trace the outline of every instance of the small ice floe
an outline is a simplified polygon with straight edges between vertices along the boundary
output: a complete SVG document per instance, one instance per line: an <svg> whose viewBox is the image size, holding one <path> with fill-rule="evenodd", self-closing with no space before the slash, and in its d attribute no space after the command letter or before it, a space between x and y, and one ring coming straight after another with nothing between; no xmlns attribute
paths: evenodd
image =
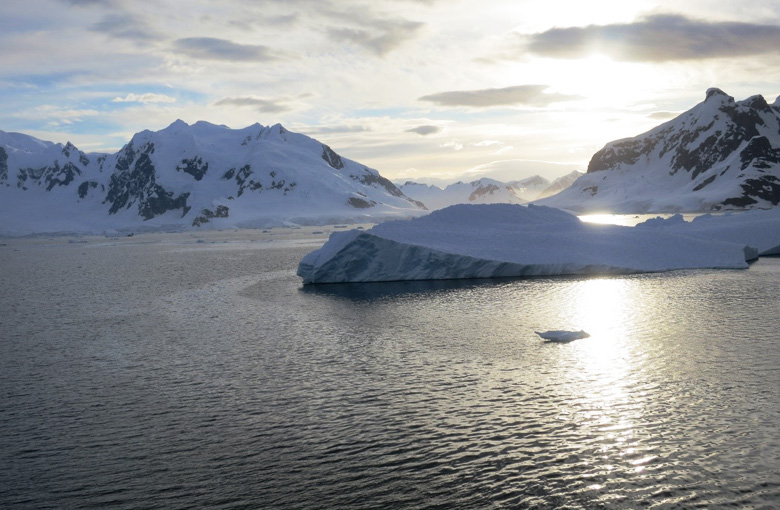
<svg viewBox="0 0 780 510"><path fill-rule="evenodd" d="M558 330L549 330L551 331L540 332L536 331L535 333L544 339L550 342L569 342L574 340L587 338L591 335L583 330L576 331Z"/></svg>

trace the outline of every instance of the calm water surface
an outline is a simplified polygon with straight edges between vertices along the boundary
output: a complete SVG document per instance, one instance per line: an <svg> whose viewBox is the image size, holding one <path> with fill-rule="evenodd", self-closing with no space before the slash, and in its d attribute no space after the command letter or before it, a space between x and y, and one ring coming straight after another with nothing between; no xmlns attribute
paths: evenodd
<svg viewBox="0 0 780 510"><path fill-rule="evenodd" d="M269 242L270 234L247 232L203 235L200 242L190 234L144 235L129 239L31 239L0 242L0 508L684 508L707 507L774 508L780 506L780 358L777 323L780 308L780 259L762 259L744 271L691 271L603 278L564 278L337 285L303 289L294 271L301 256L322 243L323 236L304 232ZM544 343L533 330L570 329L588 330L592 337L566 344Z"/></svg>

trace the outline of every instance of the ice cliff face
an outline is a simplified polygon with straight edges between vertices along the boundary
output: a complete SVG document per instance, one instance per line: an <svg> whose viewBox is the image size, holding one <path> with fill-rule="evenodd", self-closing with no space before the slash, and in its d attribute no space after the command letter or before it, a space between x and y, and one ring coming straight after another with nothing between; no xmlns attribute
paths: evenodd
<svg viewBox="0 0 780 510"><path fill-rule="evenodd" d="M760 94L738 102L717 88L707 90L705 101L674 119L636 137L612 142L593 155L586 174L564 192L538 203L580 211L610 210L616 212L646 212L707 211L772 207L780 203L780 103L769 105Z"/></svg>
<svg viewBox="0 0 780 510"><path fill-rule="evenodd" d="M258 124L237 130L202 122L191 125L178 120L161 131L138 132L119 152L112 154L85 154L69 143L65 145L42 141L23 134L0 132L0 232L11 235L62 230L62 215L72 218L65 230L96 231L115 228L152 227L200 227L210 223L218 227L259 226L290 223L311 224L352 221L375 221L382 218L411 216L426 211L423 205L409 198L376 171L341 156L328 146L304 135L290 132L280 125L265 127ZM47 209L58 216L50 224L41 210Z"/></svg>

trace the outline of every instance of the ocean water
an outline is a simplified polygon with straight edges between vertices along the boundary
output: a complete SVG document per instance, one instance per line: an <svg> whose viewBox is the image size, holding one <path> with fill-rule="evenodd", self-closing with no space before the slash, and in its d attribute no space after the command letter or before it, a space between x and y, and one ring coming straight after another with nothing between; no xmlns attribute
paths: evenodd
<svg viewBox="0 0 780 510"><path fill-rule="evenodd" d="M337 285L303 288L294 272L300 257L323 243L325 235L304 229L297 231L149 234L127 238L0 239L0 508L283 508L775 508L780 506L780 356L777 321L780 310L780 258L763 258L744 271L702 270L602 278L550 278ZM533 331L584 328L592 337L564 344L545 343Z"/></svg>

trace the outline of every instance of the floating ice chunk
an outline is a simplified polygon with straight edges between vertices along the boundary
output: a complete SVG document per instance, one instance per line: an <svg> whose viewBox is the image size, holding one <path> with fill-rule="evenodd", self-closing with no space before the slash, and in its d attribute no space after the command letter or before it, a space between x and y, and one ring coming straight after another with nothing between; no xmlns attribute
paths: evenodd
<svg viewBox="0 0 780 510"><path fill-rule="evenodd" d="M583 330L576 331L558 330L549 330L551 331L539 332L534 332L543 339L553 342L569 342L574 340L587 338L591 335Z"/></svg>
<svg viewBox="0 0 780 510"><path fill-rule="evenodd" d="M571 214L549 207L501 204L479 205L462 204L449 207L420 218L382 223L366 231L351 230L333 233L323 247L305 256L299 264L298 273L305 284L323 283L529 276L637 273L696 268L747 268L745 245L681 236L658 229L586 224Z"/></svg>

